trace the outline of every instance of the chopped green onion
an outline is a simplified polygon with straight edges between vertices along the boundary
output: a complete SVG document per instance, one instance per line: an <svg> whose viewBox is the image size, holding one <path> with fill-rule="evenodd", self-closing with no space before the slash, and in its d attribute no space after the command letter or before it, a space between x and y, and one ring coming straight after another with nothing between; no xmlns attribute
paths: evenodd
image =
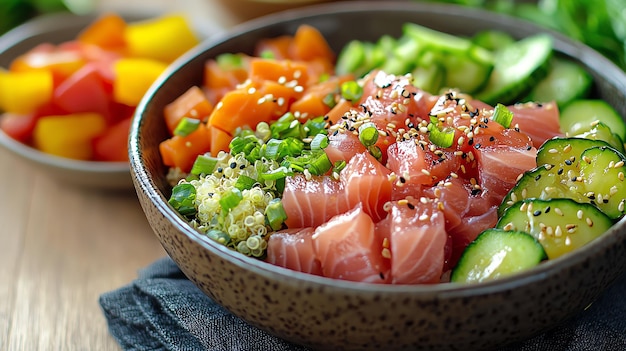
<svg viewBox="0 0 626 351"><path fill-rule="evenodd" d="M229 145L230 151L231 149L231 154L235 155L241 153L248 155L252 152L253 149L260 147L259 139L254 136L248 136L244 137L240 136L235 136L231 141Z"/></svg>
<svg viewBox="0 0 626 351"><path fill-rule="evenodd" d="M223 194L219 201L221 207L224 214L228 213L232 209L236 207L241 201L243 198L242 192L236 188L231 188Z"/></svg>
<svg viewBox="0 0 626 351"><path fill-rule="evenodd" d="M259 177L263 180L277 180L293 174L287 167L283 166L282 166L272 170L259 174Z"/></svg>
<svg viewBox="0 0 626 351"><path fill-rule="evenodd" d="M332 168L332 164L329 159L325 152L320 152L318 156L313 159L311 163L309 163L307 168L311 174L316 175L322 175L328 172Z"/></svg>
<svg viewBox="0 0 626 351"><path fill-rule="evenodd" d="M275 198L270 201L265 210L265 215L268 223L273 230L279 230L282 226L284 222L287 218L287 215L279 198Z"/></svg>
<svg viewBox="0 0 626 351"><path fill-rule="evenodd" d="M329 143L328 136L324 134L317 134L313 139L310 144L311 151L312 150L314 150L323 149L327 147Z"/></svg>
<svg viewBox="0 0 626 351"><path fill-rule="evenodd" d="M177 185L173 187L171 196L168 203L183 216L188 216L195 215L197 211L194 204L196 196L196 191L195 187L191 184L186 183L182 183Z"/></svg>
<svg viewBox="0 0 626 351"><path fill-rule="evenodd" d="M377 146L376 145L372 145L367 148L370 154L380 161L382 158L382 153L381 149Z"/></svg>
<svg viewBox="0 0 626 351"><path fill-rule="evenodd" d="M262 58L267 59L275 59L275 56L273 51L269 50L265 50L261 52L259 56Z"/></svg>
<svg viewBox="0 0 626 351"><path fill-rule="evenodd" d="M251 189L257 182L255 179L245 175L241 174L240 174L237 179L234 185L234 187L242 191Z"/></svg>
<svg viewBox="0 0 626 351"><path fill-rule="evenodd" d="M363 93L363 88L355 81L346 81L341 86L341 94L343 98L349 101L356 101L360 99Z"/></svg>
<svg viewBox="0 0 626 351"><path fill-rule="evenodd" d="M333 166L333 172L339 173L342 170L347 166L347 164L345 160L338 160L340 161L336 161Z"/></svg>
<svg viewBox="0 0 626 351"><path fill-rule="evenodd" d="M223 231L215 229L210 229L206 234L209 238L221 244L226 245L230 243L231 239L231 238L228 234Z"/></svg>
<svg viewBox="0 0 626 351"><path fill-rule="evenodd" d="M318 116L320 117L313 118L304 123L304 128L307 136L313 136L319 134L328 134L326 127L327 122L324 118L324 116Z"/></svg>
<svg viewBox="0 0 626 351"><path fill-rule="evenodd" d="M187 136L197 130L201 122L199 119L191 118L187 117L183 117L179 122L175 128L173 134L184 137Z"/></svg>
<svg viewBox="0 0 626 351"><path fill-rule="evenodd" d="M330 77L330 74L326 73L322 73L319 78L319 81L320 83L328 81Z"/></svg>
<svg viewBox="0 0 626 351"><path fill-rule="evenodd" d="M194 163L190 172L192 174L198 175L203 174L212 174L218 162L217 158L206 155L198 155Z"/></svg>
<svg viewBox="0 0 626 351"><path fill-rule="evenodd" d="M359 139L364 146L368 147L373 145L377 142L379 135L378 131L375 124L371 122L367 122L362 124L358 129L359 135Z"/></svg>
<svg viewBox="0 0 626 351"><path fill-rule="evenodd" d="M290 111L282 116L270 126L271 132L271 137L277 139L283 139L289 137L295 137L302 138L304 135L302 130L302 126L300 123Z"/></svg>
<svg viewBox="0 0 626 351"><path fill-rule="evenodd" d="M255 136L259 139L265 142L271 137L271 130L269 124L265 122L260 122L259 124L258 122L255 132Z"/></svg>
<svg viewBox="0 0 626 351"><path fill-rule="evenodd" d="M454 129L450 127L445 128L442 130L438 128L436 124L429 123L427 127L429 132L429 138L432 143L440 147L446 148L451 147L454 141L454 137L455 133Z"/></svg>
<svg viewBox="0 0 626 351"><path fill-rule="evenodd" d="M323 99L323 103L330 108L332 108L336 105L335 94L331 93L328 93Z"/></svg>
<svg viewBox="0 0 626 351"><path fill-rule="evenodd" d="M511 123L513 118L513 112L508 109L507 107L500 103L498 103L495 108L493 113L492 120L500 124L506 128L510 128Z"/></svg>
<svg viewBox="0 0 626 351"><path fill-rule="evenodd" d="M227 71L243 67L243 59L241 55L237 54L228 53L224 53L217 56L216 61L220 69Z"/></svg>

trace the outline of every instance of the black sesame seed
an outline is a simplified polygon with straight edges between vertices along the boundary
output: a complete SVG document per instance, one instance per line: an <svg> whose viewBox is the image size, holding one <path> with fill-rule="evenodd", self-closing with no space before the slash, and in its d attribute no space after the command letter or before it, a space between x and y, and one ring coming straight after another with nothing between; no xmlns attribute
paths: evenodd
<svg viewBox="0 0 626 351"><path fill-rule="evenodd" d="M476 148L474 149L479 149L481 146L480 142L479 144L478 142L474 147Z"/></svg>
<svg viewBox="0 0 626 351"><path fill-rule="evenodd" d="M400 177L399 179L401 183L404 183L402 184L406 183L406 179L404 177Z"/></svg>
<svg viewBox="0 0 626 351"><path fill-rule="evenodd" d="M415 208L415 207L412 203L408 202L410 203L407 203L407 207L412 210L416 209Z"/></svg>
<svg viewBox="0 0 626 351"><path fill-rule="evenodd" d="M233 163L229 163L231 164L229 165L231 169L235 169L237 167L237 163L235 162L231 162Z"/></svg>
<svg viewBox="0 0 626 351"><path fill-rule="evenodd" d="M557 171L558 176L559 175L563 174L564 170L565 169L561 168Z"/></svg>
<svg viewBox="0 0 626 351"><path fill-rule="evenodd" d="M533 216L539 216L541 213L541 211L539 210L537 210L533 212Z"/></svg>
<svg viewBox="0 0 626 351"><path fill-rule="evenodd" d="M535 177L535 181L536 181L540 180L541 176L541 174L539 174Z"/></svg>
<svg viewBox="0 0 626 351"><path fill-rule="evenodd" d="M493 137L492 135L489 139L489 141L493 142L495 139L494 135Z"/></svg>
<svg viewBox="0 0 626 351"><path fill-rule="evenodd" d="M481 193L481 189L472 189L471 191L471 195L476 196L474 195L479 195Z"/></svg>
<svg viewBox="0 0 626 351"><path fill-rule="evenodd" d="M549 206L547 206L544 211L544 213L549 213L551 209L551 207Z"/></svg>
<svg viewBox="0 0 626 351"><path fill-rule="evenodd" d="M568 159L567 159L564 161L566 165L570 166L572 165L572 161L571 161Z"/></svg>

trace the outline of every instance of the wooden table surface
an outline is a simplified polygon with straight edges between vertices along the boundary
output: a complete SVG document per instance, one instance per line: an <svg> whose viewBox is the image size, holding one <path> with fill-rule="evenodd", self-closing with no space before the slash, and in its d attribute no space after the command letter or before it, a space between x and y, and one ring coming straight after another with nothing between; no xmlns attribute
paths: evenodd
<svg viewBox="0 0 626 351"><path fill-rule="evenodd" d="M97 299L102 293L122 287L136 278L138 270L166 254L155 237L140 206L134 189L118 192L90 190L59 182L4 149L0 149L0 208L0 350L119 350L117 343L110 335ZM180 2L167 0L102 0L97 3L97 11L113 11L129 13L157 14L177 11L186 13L192 22L205 33L226 29L247 19L284 8L271 5L242 5L242 0L185 0Z"/></svg>

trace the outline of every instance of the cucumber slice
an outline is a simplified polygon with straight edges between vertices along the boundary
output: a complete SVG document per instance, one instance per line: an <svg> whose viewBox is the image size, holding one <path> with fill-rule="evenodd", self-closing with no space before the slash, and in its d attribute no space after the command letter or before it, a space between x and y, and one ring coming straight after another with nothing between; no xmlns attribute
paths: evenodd
<svg viewBox="0 0 626 351"><path fill-rule="evenodd" d="M592 123L599 121L607 125L613 133L617 134L622 140L626 140L626 124L622 118L613 107L603 100L587 99L577 100L572 102L563 109L560 116L561 131L569 135L574 135L578 134L582 131L586 131Z"/></svg>
<svg viewBox="0 0 626 351"><path fill-rule="evenodd" d="M544 102L555 101L560 108L564 108L568 104L573 101L585 97L588 93L592 83L592 77L583 67L576 63L565 59L557 58L553 58L550 62L550 66L547 76L536 85L530 92L528 99L530 101L540 101Z"/></svg>
<svg viewBox="0 0 626 351"><path fill-rule="evenodd" d="M518 231L507 231L500 229L486 229L473 242L468 245L451 274L451 282L476 283L501 278L536 266L547 257L543 248L534 237L524 232Z"/></svg>
<svg viewBox="0 0 626 351"><path fill-rule="evenodd" d="M570 199L559 198L550 200L528 199L517 202L507 210L497 223L496 228L500 228L505 230L522 231L529 233L542 245L549 259L554 259L583 246L603 234L613 225L613 221L605 214L596 207L587 203L579 203Z"/></svg>
<svg viewBox="0 0 626 351"><path fill-rule="evenodd" d="M551 165L555 167L567 176L570 170L576 171L581 154L587 149L596 146L610 146L607 142L600 140L594 140L590 139L569 137L565 138L557 137L546 141L539 149L536 157L537 165Z"/></svg>
<svg viewBox="0 0 626 351"><path fill-rule="evenodd" d="M361 67L363 67L366 59L366 52L365 43L358 40L352 40L344 47L338 56L336 66L336 72L341 75L346 74L357 71Z"/></svg>
<svg viewBox="0 0 626 351"><path fill-rule="evenodd" d="M495 52L495 66L485 87L475 94L476 98L492 105L499 103L510 104L515 102L524 95L542 79L546 76L549 61L552 55L553 42L551 37L546 34L538 34L505 46Z"/></svg>
<svg viewBox="0 0 626 351"><path fill-rule="evenodd" d="M413 84L423 90L428 92L432 94L437 94L444 85L446 75L446 71L441 65L437 64L432 64L425 67L416 67L412 72L413 80Z"/></svg>
<svg viewBox="0 0 626 351"><path fill-rule="evenodd" d="M579 176L583 184L582 188L586 196L591 199L596 206L610 217L616 219L624 215L625 211L626 197L626 185L624 182L626 171L625 161L623 156L610 147L593 147L584 151L581 156L580 169Z"/></svg>
<svg viewBox="0 0 626 351"><path fill-rule="evenodd" d="M403 34L405 38L410 38L415 42L421 53L428 52L434 53L438 58L437 63L444 67L446 72L443 87L454 88L466 93L473 93L484 86L494 67L494 60L493 53L473 43L468 39L433 30L413 23L408 23L403 26ZM427 63L422 60L416 65L420 67L426 67Z"/></svg>
<svg viewBox="0 0 626 351"><path fill-rule="evenodd" d="M495 51L503 46L511 44L515 42L515 40L512 36L505 32L497 30L484 30L475 34L472 38L472 42L479 46L484 48L490 51Z"/></svg>
<svg viewBox="0 0 626 351"><path fill-rule="evenodd" d="M553 166L544 164L532 170L525 172L512 189L507 193L498 209L498 217L502 217L505 211L512 206L518 201L533 198L546 200L554 198L570 198L578 202L587 203L591 201L581 193L577 191L573 191L569 188L563 168Z"/></svg>
<svg viewBox="0 0 626 351"><path fill-rule="evenodd" d="M613 133L607 125L601 122L591 124L589 130L585 131L581 131L581 133L572 136L578 138L582 138L596 140L601 140L606 142L612 147L624 155L626 153L625 151L624 144L621 138L617 134Z"/></svg>

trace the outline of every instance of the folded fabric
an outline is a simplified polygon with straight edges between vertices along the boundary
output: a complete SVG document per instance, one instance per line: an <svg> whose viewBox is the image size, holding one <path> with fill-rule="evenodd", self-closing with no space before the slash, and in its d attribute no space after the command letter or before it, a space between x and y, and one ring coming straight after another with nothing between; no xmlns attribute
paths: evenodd
<svg viewBox="0 0 626 351"><path fill-rule="evenodd" d="M146 350L180 351L185 350L238 351L304 351L308 349L292 344L268 334L233 315L202 293L192 282L188 280L171 259L167 257L157 261L140 272L138 278L131 284L101 295L99 300L111 333L123 350L141 351ZM500 351L529 351L534 350L569 351L597 350L610 351L626 351L626 275L620 279L585 311L557 328L526 341L505 347Z"/></svg>

